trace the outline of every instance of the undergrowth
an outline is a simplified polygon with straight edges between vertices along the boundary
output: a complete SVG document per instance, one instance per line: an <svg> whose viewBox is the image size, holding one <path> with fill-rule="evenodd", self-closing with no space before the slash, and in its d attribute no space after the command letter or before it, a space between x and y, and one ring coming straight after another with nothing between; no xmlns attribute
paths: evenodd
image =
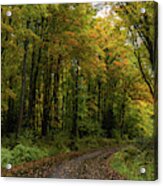
<svg viewBox="0 0 163 186"><path fill-rule="evenodd" d="M127 146L128 147L124 148L120 151L114 154L109 161L110 166L117 172L124 176L126 178L130 180L147 180L151 181L156 179L155 174L154 175L155 171L154 153L154 149L146 142L147 143L143 143L140 145L139 143ZM145 168L145 173L141 173L140 170L141 168Z"/></svg>
<svg viewBox="0 0 163 186"><path fill-rule="evenodd" d="M2 167L6 167L7 164L11 162L12 166L19 165L23 163L28 162L35 160L41 159L41 158L53 156L59 153L66 153L72 151L79 151L90 150L104 147L108 146L109 147L113 147L117 144L116 140L112 139L108 139L97 136L92 137L88 136L80 139L77 139L74 145L74 140L71 139L65 132L61 132L55 135L46 137L44 138L40 138L37 136L33 134L28 132L24 132L17 140L14 135L9 137L11 138L2 138L1 162Z"/></svg>

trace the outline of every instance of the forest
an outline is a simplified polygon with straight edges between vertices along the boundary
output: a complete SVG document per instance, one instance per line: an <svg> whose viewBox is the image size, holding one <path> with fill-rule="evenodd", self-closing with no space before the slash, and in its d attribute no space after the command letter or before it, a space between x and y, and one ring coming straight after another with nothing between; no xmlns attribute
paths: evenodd
<svg viewBox="0 0 163 186"><path fill-rule="evenodd" d="M158 127L157 120L158 75L157 48L157 24L158 20L157 3L151 2L109 2L65 4L13 5L3 5L1 9L1 123L2 148L1 152L2 176L35 177L56 177L65 178L68 173L60 171L61 167L70 169L68 178L115 179L155 180L157 176L157 131ZM141 167L146 167L145 175L138 172ZM76 157L81 157L82 165L78 165ZM6 170L7 163L12 165L11 170ZM80 169L80 173L76 174L74 170ZM61 165L57 173L57 164ZM104 165L103 171L98 167ZM99 170L98 174L92 171ZM76 163L72 163L72 158Z"/></svg>

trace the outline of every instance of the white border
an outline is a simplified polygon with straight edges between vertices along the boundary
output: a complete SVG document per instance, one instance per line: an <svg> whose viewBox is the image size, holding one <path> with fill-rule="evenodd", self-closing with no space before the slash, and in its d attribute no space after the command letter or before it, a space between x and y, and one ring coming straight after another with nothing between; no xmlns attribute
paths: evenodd
<svg viewBox="0 0 163 186"><path fill-rule="evenodd" d="M74 4L74 2L78 3L87 2L101 2L106 1L117 2L115 1L119 2L117 1L133 2L133 0L112 0L114 1L108 0L76 0L78 1L72 0L47 0L49 1L45 0L4 0L6 1L2 0L1 3L3 5L8 4L12 5L13 4L25 4L23 3L30 4L48 4L63 3L69 3L73 2ZM136 0L139 1L147 1L145 0ZM150 1L154 1L152 0L147 0Z"/></svg>
<svg viewBox="0 0 163 186"><path fill-rule="evenodd" d="M163 148L162 150L163 142L163 136L161 132L163 128L163 114L161 114L161 111L163 111L163 98L160 96L163 95L163 86L162 82L163 78L163 51L162 53L163 47L163 0L156 0L159 4L159 180L155 181L156 182L134 181L113 181L107 180L109 181L97 180L75 180L53 179L43 179L21 178L0 178L0 184L2 185L6 185L10 184L13 186L21 186L25 184L32 186L41 186L45 185L52 186L56 185L67 186L82 186L90 184L96 186L100 185L103 186L112 185L116 185L116 184L124 186L129 185L138 185L142 186L147 185L158 185L162 186L163 184L163 177L162 179L163 173ZM101 2L105 0L77 0L79 1L71 0L19 0L1 0L0 4L2 5L11 4L48 4L61 3L74 2L72 3L78 2L76 3L83 2ZM119 0L124 2L129 1L134 1L132 0ZM113 0L116 1L120 1L118 0Z"/></svg>

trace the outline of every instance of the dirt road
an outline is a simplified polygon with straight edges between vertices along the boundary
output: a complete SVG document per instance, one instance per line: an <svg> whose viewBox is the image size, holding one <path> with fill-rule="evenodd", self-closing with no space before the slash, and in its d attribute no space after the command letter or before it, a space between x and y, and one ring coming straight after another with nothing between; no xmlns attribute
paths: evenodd
<svg viewBox="0 0 163 186"><path fill-rule="evenodd" d="M99 150L94 152L88 153L76 158L69 160L67 160L55 166L53 172L49 177L53 178L76 179L101 179L105 180L107 179L112 180L116 179L117 180L125 179L125 178L121 176L110 168L108 161L108 158L119 149L115 148L112 148L112 149Z"/></svg>

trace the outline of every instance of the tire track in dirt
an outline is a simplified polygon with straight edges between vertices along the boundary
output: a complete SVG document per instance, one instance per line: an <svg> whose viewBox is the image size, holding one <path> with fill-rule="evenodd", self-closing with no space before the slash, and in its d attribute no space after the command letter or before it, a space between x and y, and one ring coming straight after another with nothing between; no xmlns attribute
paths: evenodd
<svg viewBox="0 0 163 186"><path fill-rule="evenodd" d="M119 150L118 148L112 148L110 149L100 150L89 153L87 153L79 157L69 160L67 160L60 164L54 167L53 172L49 177L51 178L55 178L74 179L93 179L112 180L122 180L126 179L111 169L108 164L108 159L111 155Z"/></svg>

